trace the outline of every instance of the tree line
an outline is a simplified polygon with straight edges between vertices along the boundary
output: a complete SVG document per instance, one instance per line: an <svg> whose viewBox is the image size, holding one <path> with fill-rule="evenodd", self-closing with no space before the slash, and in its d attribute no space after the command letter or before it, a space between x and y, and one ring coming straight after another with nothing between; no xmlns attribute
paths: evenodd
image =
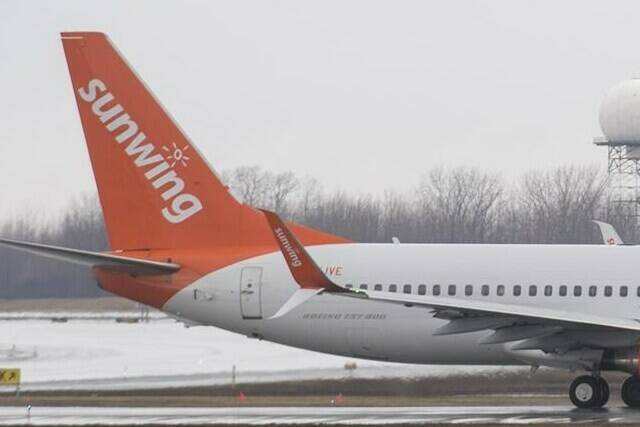
<svg viewBox="0 0 640 427"><path fill-rule="evenodd" d="M509 181L497 174L467 167L444 168L437 167L426 172L412 188L404 192L386 191L361 194L348 193L342 190L326 191L316 179L299 177L290 172L274 173L255 166L246 166L223 172L222 177L236 197L248 204L276 211L289 220L349 238L357 242L390 242L395 236L403 243L494 243L549 244L601 244L601 236L591 219L600 219L612 223L626 242L636 241L637 222L623 206L614 202L608 189L607 176L595 166L567 166L525 173L520 179ZM0 298L87 297L103 295L86 268L37 257L0 247ZM108 249L101 209L96 195L86 195L73 199L60 217L53 219L31 212L0 224L0 234L5 237L96 251Z"/></svg>

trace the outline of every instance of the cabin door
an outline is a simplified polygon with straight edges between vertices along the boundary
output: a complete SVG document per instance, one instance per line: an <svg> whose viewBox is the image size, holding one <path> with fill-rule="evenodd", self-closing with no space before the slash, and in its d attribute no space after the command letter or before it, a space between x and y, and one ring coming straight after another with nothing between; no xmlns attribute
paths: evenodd
<svg viewBox="0 0 640 427"><path fill-rule="evenodd" d="M261 302L261 285L262 267L246 267L241 270L240 291L240 304L242 317L246 319L262 319Z"/></svg>

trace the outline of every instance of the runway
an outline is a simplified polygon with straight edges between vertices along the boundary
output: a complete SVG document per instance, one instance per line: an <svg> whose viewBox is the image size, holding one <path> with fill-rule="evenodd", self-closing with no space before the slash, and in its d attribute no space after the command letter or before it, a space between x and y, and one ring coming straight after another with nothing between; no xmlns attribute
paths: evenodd
<svg viewBox="0 0 640 427"><path fill-rule="evenodd" d="M499 407L481 407L276 407L202 408L132 408L118 407L112 408L90 407L33 407L29 418L25 407L0 407L0 425L21 425L27 423L34 425L141 425L150 424L159 425L181 424L185 425L236 424L262 425L269 424L341 424L345 425L362 424L378 425L383 424L428 424L432 423L471 424L496 423L503 424L579 423L594 422L640 423L640 411L619 407L597 410L579 410L569 406Z"/></svg>

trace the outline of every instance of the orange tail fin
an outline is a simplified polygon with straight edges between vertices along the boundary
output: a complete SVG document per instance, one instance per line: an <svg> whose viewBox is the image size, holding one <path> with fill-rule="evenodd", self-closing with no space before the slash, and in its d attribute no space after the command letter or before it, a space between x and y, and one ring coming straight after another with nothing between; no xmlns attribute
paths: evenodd
<svg viewBox="0 0 640 427"><path fill-rule="evenodd" d="M62 33L62 41L103 210L108 234L112 249L127 250L161 248L189 248L251 244L274 244L260 212L238 202L212 170L205 160L115 48L105 34L92 32ZM316 244L346 241L337 237L307 229L300 229L301 240Z"/></svg>

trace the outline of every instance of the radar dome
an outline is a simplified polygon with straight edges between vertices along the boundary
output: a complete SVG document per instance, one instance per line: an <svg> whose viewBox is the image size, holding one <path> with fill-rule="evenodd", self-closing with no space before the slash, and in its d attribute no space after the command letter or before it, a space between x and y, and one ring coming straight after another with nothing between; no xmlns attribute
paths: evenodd
<svg viewBox="0 0 640 427"><path fill-rule="evenodd" d="M625 145L640 145L640 79L634 77L634 79L623 81L610 88L606 94L602 102L599 113L599 122L602 131L609 143Z"/></svg>

